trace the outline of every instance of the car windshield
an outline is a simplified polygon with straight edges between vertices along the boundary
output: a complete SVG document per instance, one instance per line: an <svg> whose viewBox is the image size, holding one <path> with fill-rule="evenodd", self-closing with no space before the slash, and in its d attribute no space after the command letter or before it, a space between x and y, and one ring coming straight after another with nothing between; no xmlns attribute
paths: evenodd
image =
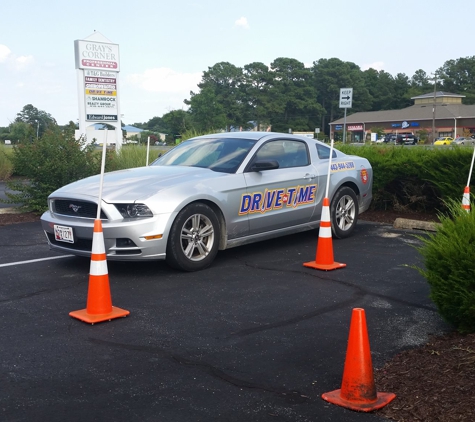
<svg viewBox="0 0 475 422"><path fill-rule="evenodd" d="M235 173L243 161L257 141L249 139L221 138L197 138L185 141L174 148L161 157L154 161L151 165L156 166L186 166L206 168L214 171L228 173Z"/></svg>

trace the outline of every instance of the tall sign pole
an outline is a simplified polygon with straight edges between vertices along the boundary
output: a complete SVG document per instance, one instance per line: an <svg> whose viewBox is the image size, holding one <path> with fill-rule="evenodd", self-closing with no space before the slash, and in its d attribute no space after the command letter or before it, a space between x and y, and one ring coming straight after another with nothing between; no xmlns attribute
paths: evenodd
<svg viewBox="0 0 475 422"><path fill-rule="evenodd" d="M86 127L95 123L101 123L110 125L114 127L115 138L110 140L115 142L116 148L120 150L122 143L122 134L120 117L119 75L120 70L119 51L119 45L113 43L97 31L83 40L75 40L75 58L77 78L79 114L79 127L80 135L85 136L87 132Z"/></svg>
<svg viewBox="0 0 475 422"><path fill-rule="evenodd" d="M352 106L352 102L353 88L341 88L340 91L340 99L339 106L340 108L344 108L344 116L343 137L343 143L346 143L346 122L347 108L351 108Z"/></svg>

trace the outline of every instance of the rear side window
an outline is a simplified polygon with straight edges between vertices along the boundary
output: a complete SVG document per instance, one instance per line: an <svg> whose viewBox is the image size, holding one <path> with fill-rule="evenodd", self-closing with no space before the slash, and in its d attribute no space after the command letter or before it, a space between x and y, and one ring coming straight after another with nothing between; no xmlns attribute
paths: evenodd
<svg viewBox="0 0 475 422"><path fill-rule="evenodd" d="M328 159L330 154L330 148L324 145L323 145L316 143L316 147L318 155L320 159ZM332 154L332 158L336 158L337 156L335 150L333 150Z"/></svg>

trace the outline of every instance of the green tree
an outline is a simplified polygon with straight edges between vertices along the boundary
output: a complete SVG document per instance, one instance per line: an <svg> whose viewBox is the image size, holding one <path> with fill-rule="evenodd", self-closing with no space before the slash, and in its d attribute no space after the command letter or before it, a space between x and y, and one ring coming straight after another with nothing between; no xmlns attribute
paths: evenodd
<svg viewBox="0 0 475 422"><path fill-rule="evenodd" d="M409 79L406 75L402 73L398 73L394 79L394 97L391 109L401 109L412 105L412 101L410 98L410 90L409 92L410 86Z"/></svg>
<svg viewBox="0 0 475 422"><path fill-rule="evenodd" d="M242 88L244 78L242 68L233 65L227 62L220 62L209 68L203 74L202 80L197 86L202 90L206 88L212 91L217 102L221 105L226 117L226 130L228 131L232 126L237 127L246 125L249 119L249 108L245 98L245 93ZM205 95L210 98L209 91Z"/></svg>
<svg viewBox="0 0 475 422"><path fill-rule="evenodd" d="M394 84L395 86L394 78L388 73L384 71L379 71L371 68L363 72L363 77L366 89L367 89L372 99L371 106L371 111L387 110L391 109L394 95Z"/></svg>
<svg viewBox="0 0 475 422"><path fill-rule="evenodd" d="M317 96L312 80L312 73L304 64L294 59L286 58L278 58L271 63L270 67L272 71L273 79L272 85L269 91L270 96L269 109L272 127L276 131L285 132L290 128L296 131L302 131L313 130L319 121L323 110L316 100Z"/></svg>
<svg viewBox="0 0 475 422"><path fill-rule="evenodd" d="M13 143L23 143L28 141L32 141L36 135L32 126L22 121L10 124L10 137Z"/></svg>
<svg viewBox="0 0 475 422"><path fill-rule="evenodd" d="M154 117L151 119L146 123L141 125L142 126L136 126L134 123L134 126L157 133L167 133L167 128L165 122L163 121L163 117Z"/></svg>
<svg viewBox="0 0 475 422"><path fill-rule="evenodd" d="M178 109L180 110L173 110L167 113L162 116L162 121L164 125L164 129L166 130L167 138L168 141L174 141L175 137L186 131L191 125L190 113L184 110Z"/></svg>
<svg viewBox="0 0 475 422"><path fill-rule="evenodd" d="M34 130L35 136L38 135L37 138L41 137L46 130L51 129L57 125L56 120L48 113L44 111L38 109L32 105L30 104L24 106L21 112L17 113L14 123L18 123L21 122L29 124Z"/></svg>
<svg viewBox="0 0 475 422"><path fill-rule="evenodd" d="M456 60L447 60L442 67L438 69L436 73L442 81L442 89L449 92L461 94L467 96L462 100L466 104L475 104L475 56L460 58Z"/></svg>
<svg viewBox="0 0 475 422"><path fill-rule="evenodd" d="M372 97L368 91L361 69L356 64L349 62L344 62L336 58L329 59L321 59L313 63L312 71L314 76L314 83L316 88L318 101L326 111L321 123L322 127L328 132L328 122L343 117L344 110L339 108L340 88L353 88L353 100L351 112L364 111L371 110Z"/></svg>
<svg viewBox="0 0 475 422"><path fill-rule="evenodd" d="M191 99L187 102L190 106L190 112L193 123L193 128L199 132L205 132L225 128L228 122L226 114L223 106L215 94L214 90L210 87L205 87L197 94L191 93Z"/></svg>
<svg viewBox="0 0 475 422"><path fill-rule="evenodd" d="M270 89L272 85L273 76L267 65L259 62L255 62L250 64L245 65L243 70L244 80L244 90L246 100L250 108L249 112L250 118L256 122L257 128L260 128L261 124L266 124L267 126L270 122L269 113L270 106L271 104Z"/></svg>
<svg viewBox="0 0 475 422"><path fill-rule="evenodd" d="M69 123L63 127L63 131L66 135L70 136L75 137L75 132L77 128L77 126L73 121L69 121Z"/></svg>

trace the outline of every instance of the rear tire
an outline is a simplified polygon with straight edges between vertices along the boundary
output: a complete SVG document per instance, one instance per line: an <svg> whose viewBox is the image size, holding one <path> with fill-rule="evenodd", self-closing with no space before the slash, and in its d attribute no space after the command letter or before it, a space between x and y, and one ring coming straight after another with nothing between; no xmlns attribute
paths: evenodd
<svg viewBox="0 0 475 422"><path fill-rule="evenodd" d="M351 235L357 223L359 210L357 197L354 191L348 187L342 187L337 191L332 200L330 208L332 228L333 235L337 238L345 238Z"/></svg>
<svg viewBox="0 0 475 422"><path fill-rule="evenodd" d="M211 265L218 251L220 235L220 230L219 221L215 213L208 205L201 203L195 203L186 207L179 213L174 222L171 229L167 246L166 262L174 268L189 272L201 270Z"/></svg>

